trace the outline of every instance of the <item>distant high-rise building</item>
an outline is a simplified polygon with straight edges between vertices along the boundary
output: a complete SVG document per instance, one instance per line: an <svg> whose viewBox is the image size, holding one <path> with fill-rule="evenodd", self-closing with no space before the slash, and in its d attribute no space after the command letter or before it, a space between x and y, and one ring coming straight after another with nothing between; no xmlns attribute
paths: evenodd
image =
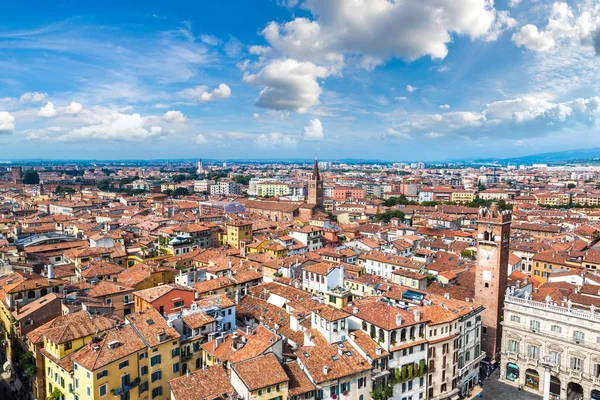
<svg viewBox="0 0 600 400"><path fill-rule="evenodd" d="M204 170L202 159L199 159L197 163L197 174L201 174L205 171Z"/></svg>
<svg viewBox="0 0 600 400"><path fill-rule="evenodd" d="M507 283L510 238L511 212L500 210L495 202L489 208L483 208L479 210L477 248L477 262L475 284L475 301L486 306L482 316L482 348L486 353L487 358L491 361L498 361L497 356L501 348L501 320L503 311L504 299Z"/></svg>
<svg viewBox="0 0 600 400"><path fill-rule="evenodd" d="M316 205L318 209L323 209L323 182L320 176L318 162L319 161L315 160L312 175L309 181L308 190L308 204Z"/></svg>

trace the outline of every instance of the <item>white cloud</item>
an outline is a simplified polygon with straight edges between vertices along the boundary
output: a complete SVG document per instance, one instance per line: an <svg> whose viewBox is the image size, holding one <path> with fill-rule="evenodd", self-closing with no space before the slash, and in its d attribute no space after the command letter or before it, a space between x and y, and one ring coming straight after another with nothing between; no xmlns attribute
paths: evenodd
<svg viewBox="0 0 600 400"><path fill-rule="evenodd" d="M520 4L521 0L509 0L508 5L511 8L517 7Z"/></svg>
<svg viewBox="0 0 600 400"><path fill-rule="evenodd" d="M263 32L266 39L276 51L283 55L320 64L325 62L339 64L345 53L381 59L395 57L412 60L428 55L433 58L444 59L448 53L447 44L452 41L453 34L459 34L474 39L493 40L504 30L514 25L507 12L500 12L493 7L493 2L488 0L425 0L404 2L387 0L307 0L302 3L315 19L297 18L290 22L279 24L272 21Z"/></svg>
<svg viewBox="0 0 600 400"><path fill-rule="evenodd" d="M81 127L74 129L63 135L57 137L54 139L61 141L107 140L112 141L142 141L161 137L172 133L167 131L159 125L158 118L147 116L145 117L137 113L129 114L104 109L91 116L93 122Z"/></svg>
<svg viewBox="0 0 600 400"><path fill-rule="evenodd" d="M3 133L9 133L14 132L15 128L15 118L9 113L5 111L0 111L0 134Z"/></svg>
<svg viewBox="0 0 600 400"><path fill-rule="evenodd" d="M35 92L27 92L20 96L20 103L24 104L25 103L38 103L46 100L48 96L48 94L47 93Z"/></svg>
<svg viewBox="0 0 600 400"><path fill-rule="evenodd" d="M451 108L450 105L446 104L442 104L444 105L440 105L439 108L442 109L449 109Z"/></svg>
<svg viewBox="0 0 600 400"><path fill-rule="evenodd" d="M513 34L512 39L516 45L538 51L546 51L554 48L555 42L551 34L547 32L539 32L537 27L531 24L527 24L521 28L519 32Z"/></svg>
<svg viewBox="0 0 600 400"><path fill-rule="evenodd" d="M63 114L72 115L76 115L80 113L82 111L83 107L80 103L75 102L71 102L68 106L61 108L59 108L59 112Z"/></svg>
<svg viewBox="0 0 600 400"><path fill-rule="evenodd" d="M552 50L562 44L568 45L575 44L595 47L596 54L600 54L600 37L597 33L600 27L600 5L596 2L583 2L577 6L578 17L568 3L564 2L554 2L552 6L549 18L545 28L541 29L532 24L528 24L522 27L520 31L514 34L512 38L516 45L540 52L544 52Z"/></svg>
<svg viewBox="0 0 600 400"><path fill-rule="evenodd" d="M208 139L204 136L204 135L200 134L193 139L195 143L201 145L205 145L209 143Z"/></svg>
<svg viewBox="0 0 600 400"><path fill-rule="evenodd" d="M252 116L254 119L258 119L260 118L260 114L256 113L253 113Z"/></svg>
<svg viewBox="0 0 600 400"><path fill-rule="evenodd" d="M217 37L213 35L203 34L201 36L200 34L200 39L202 42L212 46L215 46L221 43L221 40Z"/></svg>
<svg viewBox="0 0 600 400"><path fill-rule="evenodd" d="M280 147L285 148L291 148L296 147L297 143L296 139L292 137L284 135L280 133L275 132L273 133L261 134L257 136L254 142L257 147L264 148L276 148Z"/></svg>
<svg viewBox="0 0 600 400"><path fill-rule="evenodd" d="M437 68L437 71L441 73L448 72L450 69L451 68L445 65L443 66L441 66Z"/></svg>
<svg viewBox="0 0 600 400"><path fill-rule="evenodd" d="M480 112L469 111L449 112L442 114L436 114L414 115L404 122L395 126L387 133L391 136L403 134L410 135L417 133L423 133L426 137L431 132L442 134L457 133L474 136L493 135L506 137L511 135L521 137L545 136L550 132L557 131L578 126L587 127L595 127L600 124L600 97L582 98L560 103L554 103L542 98L531 96L526 96L518 98L499 101L488 104L484 110Z"/></svg>
<svg viewBox="0 0 600 400"><path fill-rule="evenodd" d="M323 128L322 124L320 120L315 118L315 119L310 120L308 126L304 127L303 134L303 139L310 141L320 141L324 139L324 135Z"/></svg>
<svg viewBox="0 0 600 400"><path fill-rule="evenodd" d="M243 52L244 47L241 41L236 38L232 37L227 41L227 42L224 47L224 50L228 57L237 58L241 56Z"/></svg>
<svg viewBox="0 0 600 400"><path fill-rule="evenodd" d="M180 92L179 91L179 95L186 98L190 98L202 103L224 99L230 97L231 93L231 90L229 86L223 83L216 88L211 91L207 91L207 87L202 85L191 88L186 89Z"/></svg>
<svg viewBox="0 0 600 400"><path fill-rule="evenodd" d="M272 61L256 74L244 73L244 81L258 87L263 87L259 94L259 98L256 104L260 107L282 111L287 110L303 113L307 112L309 108L318 104L322 89L316 79L325 78L329 74L326 68L318 66L309 62L299 62L293 59Z"/></svg>
<svg viewBox="0 0 600 400"><path fill-rule="evenodd" d="M171 110L166 112L163 116L164 120L168 122L181 123L186 121L186 119L183 113L179 111L178 111Z"/></svg>
<svg viewBox="0 0 600 400"><path fill-rule="evenodd" d="M80 103L75 102L71 102L68 106L56 108L52 102L48 102L44 107L41 107L38 113L38 116L46 118L50 118L55 117L58 115L69 115L74 116L78 114L82 111L83 107Z"/></svg>
<svg viewBox="0 0 600 400"><path fill-rule="evenodd" d="M429 132L425 134L426 137L431 138L439 138L445 136L443 133L435 132Z"/></svg>
<svg viewBox="0 0 600 400"><path fill-rule="evenodd" d="M416 91L417 89L411 85L407 85L406 88L406 90L410 93L412 93Z"/></svg>
<svg viewBox="0 0 600 400"><path fill-rule="evenodd" d="M50 118L56 116L57 112L52 102L48 102L44 107L41 107L38 113L38 116L46 118Z"/></svg>
<svg viewBox="0 0 600 400"><path fill-rule="evenodd" d="M402 101L406 101L408 98L405 96L398 96L400 97L395 97L396 100Z"/></svg>

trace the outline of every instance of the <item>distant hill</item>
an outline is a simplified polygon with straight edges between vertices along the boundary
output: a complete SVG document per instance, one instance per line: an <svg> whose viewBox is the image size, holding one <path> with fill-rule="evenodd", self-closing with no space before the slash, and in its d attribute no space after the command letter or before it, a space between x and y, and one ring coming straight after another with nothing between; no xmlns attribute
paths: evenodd
<svg viewBox="0 0 600 400"><path fill-rule="evenodd" d="M584 149L576 149L557 152L552 152L542 153L518 157L499 159L488 159L474 160L477 162L488 162L497 161L502 163L521 164L534 164L538 163L557 164L562 164L570 162L600 161L600 147Z"/></svg>

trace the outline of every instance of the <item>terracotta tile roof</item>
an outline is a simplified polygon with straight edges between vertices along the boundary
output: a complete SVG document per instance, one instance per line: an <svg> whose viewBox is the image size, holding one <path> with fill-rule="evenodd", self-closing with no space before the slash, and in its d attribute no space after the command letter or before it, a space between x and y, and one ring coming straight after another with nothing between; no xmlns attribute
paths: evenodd
<svg viewBox="0 0 600 400"><path fill-rule="evenodd" d="M288 382L289 378L276 356L271 353L237 363L232 365L232 370L238 375L249 390L253 391Z"/></svg>
<svg viewBox="0 0 600 400"><path fill-rule="evenodd" d="M201 294L220 289L226 287L234 286L235 282L231 279L227 277L220 277L218 278L196 283L193 286L196 292Z"/></svg>
<svg viewBox="0 0 600 400"><path fill-rule="evenodd" d="M217 321L213 317L206 314L202 312L196 312L196 313L188 315L182 318L183 322L191 328L194 329L198 329L204 326Z"/></svg>
<svg viewBox="0 0 600 400"><path fill-rule="evenodd" d="M352 302L354 303L350 306L343 309L358 318L374 325L388 331L402 327L423 323L423 320L419 321L415 321L413 313L396 306L391 305L389 302L385 301L380 297L369 297Z"/></svg>
<svg viewBox="0 0 600 400"><path fill-rule="evenodd" d="M236 331L232 334L227 335L222 342L218 339L207 342L201 345L203 349L212 355L217 359L223 362L228 361L232 363L240 362L263 354L281 340L280 336L272 332L262 325L259 325L249 334L240 330ZM233 345L233 341L241 341L246 341L242 348L235 349Z"/></svg>
<svg viewBox="0 0 600 400"><path fill-rule="evenodd" d="M112 263L105 261L94 261L89 262L86 266L82 266L81 276L86 279L113 275L117 275L126 270L125 268L117 264Z"/></svg>
<svg viewBox="0 0 600 400"><path fill-rule="evenodd" d="M134 328L137 333L149 347L154 347L166 342L180 339L180 334L173 328L167 325L166 320L160 315L159 311L153 308L151 308L132 314L127 315L125 318Z"/></svg>
<svg viewBox="0 0 600 400"><path fill-rule="evenodd" d="M290 396L296 396L308 393L308 392L316 390L316 386L312 383L305 373L295 361L290 363L284 364L282 366L289 378L288 389Z"/></svg>
<svg viewBox="0 0 600 400"><path fill-rule="evenodd" d="M380 347L378 343L373 339L365 332L361 330L352 331L350 335L354 344L364 352L370 359L375 360L387 357L391 354L384 349ZM377 354L377 349L380 348L380 354Z"/></svg>
<svg viewBox="0 0 600 400"><path fill-rule="evenodd" d="M117 320L101 316L92 316L85 309L71 314L62 315L35 330L41 335L46 337L54 343L62 343L89 336L97 332L101 332L109 329L113 327L117 324Z"/></svg>
<svg viewBox="0 0 600 400"><path fill-rule="evenodd" d="M231 394L235 391L233 388L226 370L220 366L214 366L203 370L198 370L190 373L189 375L180 377L169 381L172 395L175 400L223 400L232 398Z"/></svg>
<svg viewBox="0 0 600 400"><path fill-rule="evenodd" d="M125 325L108 331L104 337L96 343L91 342L77 351L70 355L70 359L90 371L94 371L123 358L136 353L147 347L131 325Z"/></svg>
<svg viewBox="0 0 600 400"><path fill-rule="evenodd" d="M165 295L171 292L176 291L192 292L195 291L191 288L186 286L175 284L165 284L154 287L146 289L135 291L133 294L138 297L149 303L151 303Z"/></svg>
<svg viewBox="0 0 600 400"><path fill-rule="evenodd" d="M221 294L217 295L209 295L205 296L195 301L195 302L200 309L206 309L214 307L217 307L222 309L230 307L235 306L235 303L225 294Z"/></svg>

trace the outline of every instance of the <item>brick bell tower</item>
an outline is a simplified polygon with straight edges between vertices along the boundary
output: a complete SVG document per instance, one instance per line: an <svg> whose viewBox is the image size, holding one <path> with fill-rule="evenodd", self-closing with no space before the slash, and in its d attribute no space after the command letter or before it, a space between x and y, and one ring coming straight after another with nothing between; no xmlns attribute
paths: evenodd
<svg viewBox="0 0 600 400"><path fill-rule="evenodd" d="M313 172L310 180L308 186L308 192L307 203L311 205L315 205L318 210L323 210L323 182L321 178L318 166L318 162L315 158L313 169Z"/></svg>
<svg viewBox="0 0 600 400"><path fill-rule="evenodd" d="M486 358L492 362L497 361L501 346L501 319L503 314L504 298L507 285L510 236L510 227L512 216L511 211L504 211L499 209L498 205L494 203L489 208L483 208L479 210L477 243L477 262L475 284L475 301L483 305L485 309L482 314L482 349L486 354Z"/></svg>

